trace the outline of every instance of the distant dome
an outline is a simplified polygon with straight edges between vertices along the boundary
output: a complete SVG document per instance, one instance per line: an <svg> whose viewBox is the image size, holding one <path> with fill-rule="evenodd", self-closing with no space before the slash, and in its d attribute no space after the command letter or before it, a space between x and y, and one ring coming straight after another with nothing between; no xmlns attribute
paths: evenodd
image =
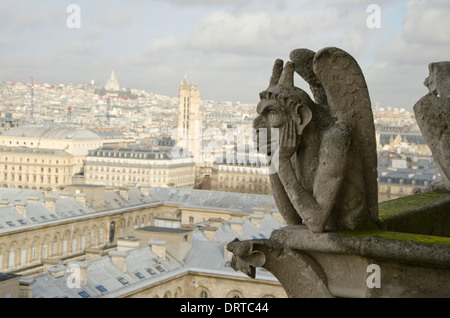
<svg viewBox="0 0 450 318"><path fill-rule="evenodd" d="M82 128L60 127L54 126L50 127L46 126L39 126L27 125L13 128L7 131L3 132L2 136L27 137L43 138L62 139L100 139L101 137L97 134L91 131Z"/></svg>

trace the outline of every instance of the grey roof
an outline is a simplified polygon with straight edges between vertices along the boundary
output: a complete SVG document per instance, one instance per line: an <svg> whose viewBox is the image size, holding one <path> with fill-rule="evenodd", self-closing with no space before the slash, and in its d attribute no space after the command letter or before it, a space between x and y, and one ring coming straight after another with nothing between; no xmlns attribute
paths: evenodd
<svg viewBox="0 0 450 318"><path fill-rule="evenodd" d="M61 127L55 126L41 126L27 125L13 128L3 133L4 136L27 137L45 138L60 139L100 139L101 137L97 134L91 131L85 129L79 128L74 128L62 126Z"/></svg>
<svg viewBox="0 0 450 318"><path fill-rule="evenodd" d="M59 298L63 297L74 298L83 298L81 292L85 292L88 296L93 298L100 297L116 296L116 292L125 293L128 288L133 289L140 285L149 285L172 275L173 271L182 268L183 264L166 254L166 260L163 260L151 251L149 245L135 249L129 250L127 260L127 271L123 272L112 263L110 255L92 260L86 262L88 266L87 273L87 284L78 288L71 280L70 272L66 272L60 277L56 277L49 273L42 274L35 277L36 282L33 287L33 297L46 298ZM67 265L77 266L78 262L72 262ZM97 286L103 286L102 292ZM124 278L123 284L119 279Z"/></svg>
<svg viewBox="0 0 450 318"><path fill-rule="evenodd" d="M109 146L105 146L100 149L90 150L88 152L87 160L90 157L108 157L129 158L145 160L156 160L154 159L165 160L172 159L172 155L171 152L151 149L141 149L132 147L122 148L117 148Z"/></svg>
<svg viewBox="0 0 450 318"><path fill-rule="evenodd" d="M30 227L40 223L51 222L69 218L77 217L92 213L95 213L145 204L155 203L155 200L145 195L137 188L129 189L127 198L122 197L118 191L106 191L105 194L104 202L98 202L91 206L88 202L86 206L81 205L73 196L63 196L64 192L58 191L51 192L46 196L42 190L19 189L9 188L0 188L0 233L10 231L18 230L19 228ZM18 211L16 205L25 205L26 212L26 216L22 216ZM53 200L55 204L55 211L50 210L45 203L48 200Z"/></svg>
<svg viewBox="0 0 450 318"><path fill-rule="evenodd" d="M182 205L180 206L199 207L206 207L213 209L229 210L247 212L252 212L254 207L258 207L261 205L271 205L275 207L275 203L272 195L240 193L217 191L209 191L193 189L168 188L158 187L150 187L149 192L150 196L162 202L175 203Z"/></svg>
<svg viewBox="0 0 450 318"><path fill-rule="evenodd" d="M121 139L125 138L125 136L122 131L115 129L97 129L93 128L88 130L94 133L104 139Z"/></svg>
<svg viewBox="0 0 450 318"><path fill-rule="evenodd" d="M417 169L408 168L400 169L395 169L383 166L378 166L378 183L389 183L398 184L401 182L405 185L423 186L442 179L439 173L439 169L435 168ZM424 184L426 180L427 184Z"/></svg>
<svg viewBox="0 0 450 318"><path fill-rule="evenodd" d="M421 134L407 133L400 133L400 135L402 139L406 138L406 139L409 143L422 144L426 144L425 140ZM395 139L399 133L386 133L382 132L381 134L380 132L380 144L384 145L385 144L389 144L391 136L394 140Z"/></svg>
<svg viewBox="0 0 450 318"><path fill-rule="evenodd" d="M161 259L151 251L150 246L145 246L125 252L110 252L114 253L128 253L127 262L127 271L123 272L113 264L109 255L93 260L87 261L88 267L88 284L79 288L70 288L67 283L70 273L65 273L60 277L56 277L50 273L35 276L36 281L33 291L33 297L59 297L80 298L84 296L95 297L117 297L137 289L155 284L168 278L192 271L198 271L236 277L246 277L243 273L234 271L230 266L231 258L224 258L225 245L237 237L242 240L247 239L259 239L269 237L272 231L285 225L276 221L270 213L264 213L260 207L259 212L248 216L259 218L262 225L261 229L252 224L250 219L240 220L243 232L241 236L232 230L229 222L222 221L216 232L216 240L211 241L204 236L205 226L211 225L209 220L196 225L192 237L192 247L184 260L176 260L166 251L166 260ZM235 203L232 207L242 204L251 213L253 207L257 207L261 204L273 205L273 200L264 195L246 195L223 192L196 190L157 188L150 188L149 193L154 200L164 201L172 194L171 198L172 202L176 202L200 205L207 200L212 203L219 202ZM189 231L191 229L173 228L164 228L153 226L141 228L150 231L180 232ZM273 275L262 268L257 268L256 279L276 280ZM118 280L123 277L127 283L123 284ZM104 288L103 292L98 289L100 285ZM7 213L16 213L11 209ZM40 202L35 202L36 208L39 203L44 205ZM113 190L107 193L115 193ZM140 278L136 275L138 271ZM67 202L63 204L71 204Z"/></svg>
<svg viewBox="0 0 450 318"><path fill-rule="evenodd" d="M65 156L70 156L72 155L63 150L58 149L42 148L32 148L23 146L17 147L6 147L4 146L0 148L1 153L2 152L18 153L27 154L42 154L46 155Z"/></svg>

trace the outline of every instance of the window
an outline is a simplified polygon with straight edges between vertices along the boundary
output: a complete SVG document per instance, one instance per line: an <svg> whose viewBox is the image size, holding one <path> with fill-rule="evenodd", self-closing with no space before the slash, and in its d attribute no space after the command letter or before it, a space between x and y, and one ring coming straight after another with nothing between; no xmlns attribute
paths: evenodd
<svg viewBox="0 0 450 318"><path fill-rule="evenodd" d="M202 298L208 298L207 292L205 291L201 291L199 297Z"/></svg>
<svg viewBox="0 0 450 318"><path fill-rule="evenodd" d="M102 285L98 285L100 286L96 286L96 289L100 291L102 293L108 292L107 291L107 289Z"/></svg>
<svg viewBox="0 0 450 318"><path fill-rule="evenodd" d="M138 277L140 279L144 279L145 278L140 272L136 272L135 274L137 278Z"/></svg>
<svg viewBox="0 0 450 318"><path fill-rule="evenodd" d="M82 291L78 293L82 298L89 298L90 296L90 294L85 291Z"/></svg>
<svg viewBox="0 0 450 318"><path fill-rule="evenodd" d="M118 280L122 285L124 285L128 284L128 282L125 278L121 277L119 277Z"/></svg>
<svg viewBox="0 0 450 318"><path fill-rule="evenodd" d="M151 268L147 268L146 270L150 275L154 275L157 273Z"/></svg>
<svg viewBox="0 0 450 318"><path fill-rule="evenodd" d="M156 269L160 272L164 272L165 270L162 266L158 265L157 267L156 265Z"/></svg>

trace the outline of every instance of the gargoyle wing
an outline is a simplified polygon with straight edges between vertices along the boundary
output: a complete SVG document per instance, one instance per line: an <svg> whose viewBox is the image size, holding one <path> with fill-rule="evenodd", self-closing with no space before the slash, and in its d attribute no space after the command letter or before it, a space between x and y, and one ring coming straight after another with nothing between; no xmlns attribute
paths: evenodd
<svg viewBox="0 0 450 318"><path fill-rule="evenodd" d="M314 97L315 102L323 106L327 106L327 99L325 91L322 85L313 70L313 63L316 52L303 48L298 49L294 50L290 53L290 59L294 64L295 68L295 72L301 76L309 85L312 93Z"/></svg>
<svg viewBox="0 0 450 318"><path fill-rule="evenodd" d="M348 53L338 48L331 47L320 50L315 54L313 62L313 71L325 91L329 110L331 115L335 118L338 123L344 123L352 132L353 153L349 155L352 160L359 160L361 164L357 165L350 164L350 168L358 166L362 167L365 183L367 208L371 217L375 222L378 221L378 195L376 142L373 116L369 94L366 82L362 72L356 60Z"/></svg>

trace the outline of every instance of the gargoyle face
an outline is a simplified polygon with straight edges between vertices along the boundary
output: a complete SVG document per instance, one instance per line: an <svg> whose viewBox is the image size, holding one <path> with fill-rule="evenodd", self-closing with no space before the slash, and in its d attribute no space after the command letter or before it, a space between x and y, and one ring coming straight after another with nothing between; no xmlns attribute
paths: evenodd
<svg viewBox="0 0 450 318"><path fill-rule="evenodd" d="M309 103L310 99L305 101L271 95L267 93L267 98L261 98L261 100L257 106L257 111L260 115L253 121L253 126L256 131L256 141L258 151L267 155L270 156L275 145L272 145L272 133L278 129L278 133L280 133L280 128L287 124L290 120L295 119L297 133L300 135L304 128L309 122L311 119L311 110L305 105Z"/></svg>
<svg viewBox="0 0 450 318"><path fill-rule="evenodd" d="M429 64L429 76L425 79L424 84L429 90L431 94L437 95L441 97L450 97L450 90L449 86L450 82L450 62L436 62Z"/></svg>

